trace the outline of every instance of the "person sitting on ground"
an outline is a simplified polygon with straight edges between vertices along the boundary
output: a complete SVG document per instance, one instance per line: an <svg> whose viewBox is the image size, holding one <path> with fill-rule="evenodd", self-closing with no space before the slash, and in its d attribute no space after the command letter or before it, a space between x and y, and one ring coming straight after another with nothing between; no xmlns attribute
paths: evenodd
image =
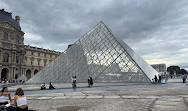
<svg viewBox="0 0 188 111"><path fill-rule="evenodd" d="M14 98L14 105L16 106L15 111L28 111L27 99L25 93L24 95L24 91L20 88L19 87L16 91Z"/></svg>
<svg viewBox="0 0 188 111"><path fill-rule="evenodd" d="M10 106L14 103L13 102L11 98L9 91L8 93L8 88L7 87L3 87L2 91L0 93L0 110L7 111L15 111L11 109L14 107ZM9 105L8 100L10 100L10 104Z"/></svg>
<svg viewBox="0 0 188 111"><path fill-rule="evenodd" d="M7 111L13 111L11 106L9 106L13 104L11 103L13 103L9 92L8 93L8 88L7 87L3 87L3 88L0 93L0 110ZM8 100L10 100L10 104L9 105ZM5 108L5 106L6 106L6 107ZM7 107L8 106L10 107Z"/></svg>
<svg viewBox="0 0 188 111"><path fill-rule="evenodd" d="M49 89L55 89L55 87L53 86L51 82L49 84Z"/></svg>
<svg viewBox="0 0 188 111"><path fill-rule="evenodd" d="M12 100L9 92L8 93L8 88L7 87L3 87L3 88L0 93L0 105L7 105L8 104L8 100L10 100L10 104L12 104Z"/></svg>
<svg viewBox="0 0 188 111"><path fill-rule="evenodd" d="M41 90L47 89L46 88L45 83L41 84Z"/></svg>

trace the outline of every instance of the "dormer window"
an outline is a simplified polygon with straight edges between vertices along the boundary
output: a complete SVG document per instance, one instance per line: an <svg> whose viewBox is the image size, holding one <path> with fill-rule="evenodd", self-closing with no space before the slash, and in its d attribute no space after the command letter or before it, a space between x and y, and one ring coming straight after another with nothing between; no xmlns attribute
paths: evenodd
<svg viewBox="0 0 188 111"><path fill-rule="evenodd" d="M17 34L16 39L16 43L19 44L19 36Z"/></svg>
<svg viewBox="0 0 188 111"><path fill-rule="evenodd" d="M8 33L6 32L4 32L4 40L7 41L8 41Z"/></svg>

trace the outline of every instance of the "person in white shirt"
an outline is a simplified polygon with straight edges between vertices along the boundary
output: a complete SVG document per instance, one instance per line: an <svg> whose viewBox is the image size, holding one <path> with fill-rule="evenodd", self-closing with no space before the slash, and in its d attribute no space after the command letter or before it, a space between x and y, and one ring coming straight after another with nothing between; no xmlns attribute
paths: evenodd
<svg viewBox="0 0 188 111"><path fill-rule="evenodd" d="M25 93L24 95L24 91L20 88L19 87L16 91L14 98L14 104L16 107L16 111L28 111L27 99Z"/></svg>
<svg viewBox="0 0 188 111"><path fill-rule="evenodd" d="M47 89L46 88L45 83L41 84L41 90Z"/></svg>
<svg viewBox="0 0 188 111"><path fill-rule="evenodd" d="M75 88L76 88L77 81L76 80L76 76L73 76L72 79L72 87Z"/></svg>
<svg viewBox="0 0 188 111"><path fill-rule="evenodd" d="M9 92L8 93L8 88L7 87L3 87L3 88L0 93L0 105L4 105L8 104L9 99L10 100L10 104L12 104L12 100Z"/></svg>

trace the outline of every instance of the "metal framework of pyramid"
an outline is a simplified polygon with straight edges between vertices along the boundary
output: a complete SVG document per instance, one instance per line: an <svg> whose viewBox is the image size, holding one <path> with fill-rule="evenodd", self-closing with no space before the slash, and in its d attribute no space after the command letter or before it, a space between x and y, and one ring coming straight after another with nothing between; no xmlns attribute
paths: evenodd
<svg viewBox="0 0 188 111"><path fill-rule="evenodd" d="M27 77L23 74L15 80L19 81L18 82L21 80L23 81L27 81Z"/></svg>
<svg viewBox="0 0 188 111"><path fill-rule="evenodd" d="M62 54L39 72L33 77L26 82L29 83L37 83L52 82L71 83L71 77L77 75L77 82L87 82L88 77L91 76L95 82L150 82L154 76L158 74L147 62L140 57L123 41L115 37L103 22L99 22L96 26L87 33L77 41Z"/></svg>

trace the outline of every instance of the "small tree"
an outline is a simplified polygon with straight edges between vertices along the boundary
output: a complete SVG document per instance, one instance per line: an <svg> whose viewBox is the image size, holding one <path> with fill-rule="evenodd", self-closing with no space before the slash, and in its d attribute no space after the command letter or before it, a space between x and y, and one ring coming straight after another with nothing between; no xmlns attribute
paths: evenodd
<svg viewBox="0 0 188 111"><path fill-rule="evenodd" d="M181 69L180 72L180 74L188 74L187 70L183 69Z"/></svg>
<svg viewBox="0 0 188 111"><path fill-rule="evenodd" d="M177 75L178 74L180 73L180 67L178 66L169 66L167 69L167 70L170 74L174 74L175 71Z"/></svg>

